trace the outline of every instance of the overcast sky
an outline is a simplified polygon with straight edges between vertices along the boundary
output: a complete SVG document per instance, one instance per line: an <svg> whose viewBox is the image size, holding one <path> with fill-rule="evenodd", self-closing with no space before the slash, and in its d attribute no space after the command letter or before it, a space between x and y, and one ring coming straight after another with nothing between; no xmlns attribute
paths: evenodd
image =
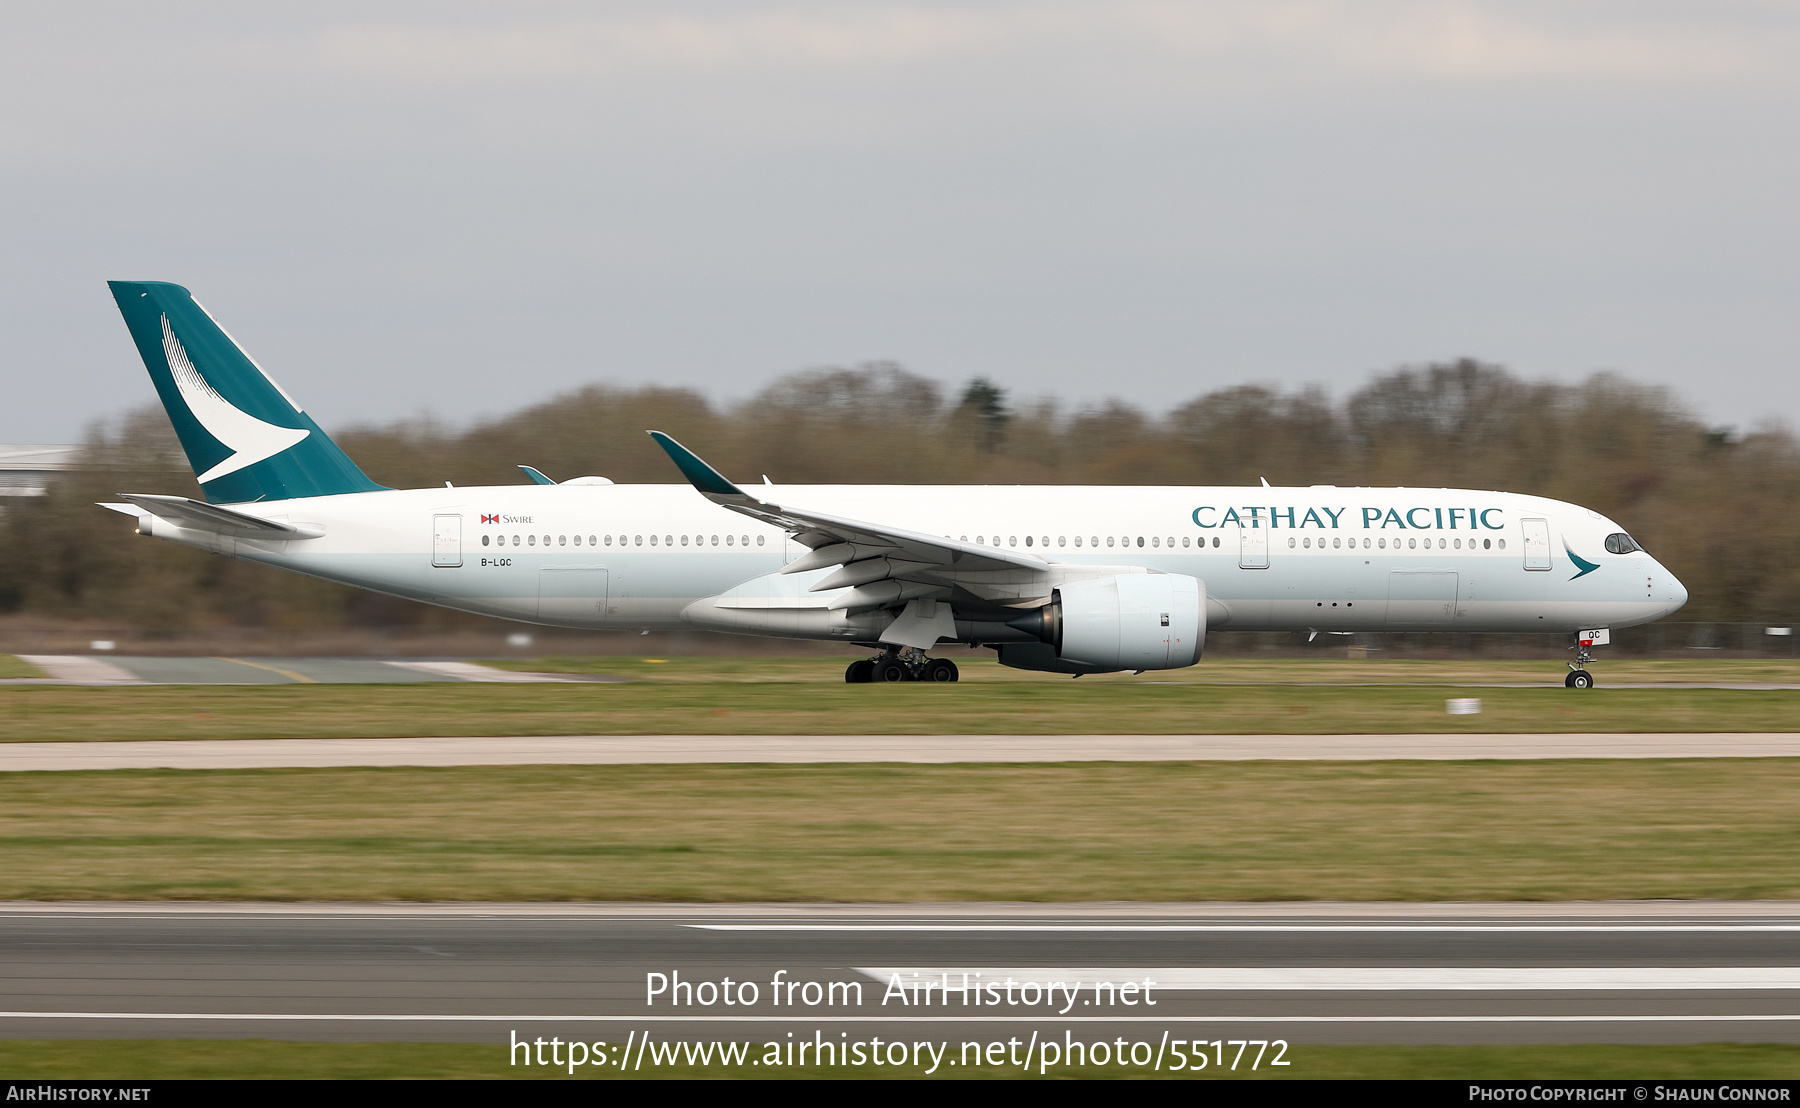
<svg viewBox="0 0 1800 1108"><path fill-rule="evenodd" d="M1250 381L1351 390L1378 369L1469 354L1558 381L1606 368L1671 387L1710 422L1800 421L1800 7L1793 3L1347 2L620 3L216 4L8 4L0 18L0 320L6 331L0 441L59 441L154 395L103 283L111 277L184 283L327 429L429 412L459 422L500 414L589 381L681 384L736 398L793 369L890 358L952 385L984 373L1017 392L1092 401L1115 395L1159 411L1208 389Z"/></svg>

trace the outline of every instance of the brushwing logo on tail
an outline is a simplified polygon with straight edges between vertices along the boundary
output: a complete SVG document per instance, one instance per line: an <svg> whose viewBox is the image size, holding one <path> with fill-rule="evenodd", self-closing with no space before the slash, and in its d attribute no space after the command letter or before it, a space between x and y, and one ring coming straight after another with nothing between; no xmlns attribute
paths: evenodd
<svg viewBox="0 0 1800 1108"><path fill-rule="evenodd" d="M202 484L230 474L287 450L305 439L311 432L306 429L283 427L269 423L243 412L228 401L201 375L172 331L166 313L160 318L164 351L173 378L180 394L195 418L215 439L234 453L198 477Z"/></svg>

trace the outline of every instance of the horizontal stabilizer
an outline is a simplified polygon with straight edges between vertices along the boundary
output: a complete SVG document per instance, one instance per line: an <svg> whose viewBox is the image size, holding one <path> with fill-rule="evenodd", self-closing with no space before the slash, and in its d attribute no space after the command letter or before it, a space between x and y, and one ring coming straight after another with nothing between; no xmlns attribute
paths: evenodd
<svg viewBox="0 0 1800 1108"><path fill-rule="evenodd" d="M264 519L242 512L178 496L147 494L120 494L124 499L137 509L187 529L234 536L284 540L314 538L325 533L316 526L300 525ZM113 510L131 510L116 504L102 504Z"/></svg>

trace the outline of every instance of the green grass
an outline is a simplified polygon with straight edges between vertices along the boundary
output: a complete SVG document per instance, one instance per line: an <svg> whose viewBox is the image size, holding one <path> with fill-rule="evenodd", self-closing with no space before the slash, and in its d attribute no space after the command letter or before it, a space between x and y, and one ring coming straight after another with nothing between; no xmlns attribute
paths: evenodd
<svg viewBox="0 0 1800 1108"><path fill-rule="evenodd" d="M1029 681L888 686L721 680L594 684L493 685L471 684L76 687L40 685L0 686L0 742L222 738L632 734L937 734L1436 733L1793 731L1800 728L1800 690L1477 688L1438 686L1181 685L1040 678ZM1485 705L1480 716L1447 717L1444 700L1459 695L1479 696Z"/></svg>
<svg viewBox="0 0 1800 1108"><path fill-rule="evenodd" d="M37 678L45 675L37 668L12 655L0 654L0 679L13 678Z"/></svg>
<svg viewBox="0 0 1800 1108"><path fill-rule="evenodd" d="M1516 901L1800 898L1800 759L1624 761L1005 765L613 766L70 772L9 774L0 783L0 899L432 901Z"/></svg>
<svg viewBox="0 0 1800 1108"><path fill-rule="evenodd" d="M323 1043L256 1040L58 1040L0 1042L0 1080L294 1079L570 1079L566 1070L508 1065L504 1045L432 1043ZM1782 1044L1725 1044L1685 1045L1293 1046L1286 1055L1291 1065L1277 1069L1202 1071L1199 1075L1156 1073L1146 1066L1050 1067L1046 1077L1302 1079L1440 1079L1791 1080L1800 1075L1800 1047ZM650 1066L634 1071L597 1067L578 1070L576 1079L659 1078L922 1078L926 1067L859 1067ZM933 1078L1019 1078L1020 1071L942 1066ZM957 1053L957 1040L952 1038L946 1061Z"/></svg>

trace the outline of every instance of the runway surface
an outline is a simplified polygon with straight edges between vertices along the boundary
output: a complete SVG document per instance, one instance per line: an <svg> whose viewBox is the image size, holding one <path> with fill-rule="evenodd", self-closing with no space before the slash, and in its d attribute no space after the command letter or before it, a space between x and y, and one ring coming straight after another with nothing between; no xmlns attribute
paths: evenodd
<svg viewBox="0 0 1800 1108"><path fill-rule="evenodd" d="M640 906L0 905L0 1038L235 1037L350 1040L446 1040L508 1044L512 1035L612 1042L850 1040L1088 1040L1285 1040L1298 1059L1312 1043L1633 1042L1800 1041L1800 904L1638 905Z"/></svg>
<svg viewBox="0 0 1800 1108"><path fill-rule="evenodd" d="M91 654L87 655L20 655L43 672L43 677L0 679L0 684L48 684L105 686L175 684L215 685L446 682L511 683L614 683L632 680L618 675L537 673L501 670L466 660L389 660L362 658L169 657ZM1561 670L1547 665L1544 680L1527 682L1283 681L1234 681L1152 680L1142 684L1184 686L1287 686L1301 688L1393 687L1482 689L1561 688ZM1609 689L1800 690L1800 684L1760 681L1714 681L1612 682L1601 677ZM822 660L822 673L833 672L836 664Z"/></svg>
<svg viewBox="0 0 1800 1108"><path fill-rule="evenodd" d="M90 742L0 743L0 772L162 768L207 769L288 767L906 762L910 763L1267 760L1438 760L1594 758L1800 757L1800 733L1670 733L1664 734L1166 735L696 735L94 741Z"/></svg>

